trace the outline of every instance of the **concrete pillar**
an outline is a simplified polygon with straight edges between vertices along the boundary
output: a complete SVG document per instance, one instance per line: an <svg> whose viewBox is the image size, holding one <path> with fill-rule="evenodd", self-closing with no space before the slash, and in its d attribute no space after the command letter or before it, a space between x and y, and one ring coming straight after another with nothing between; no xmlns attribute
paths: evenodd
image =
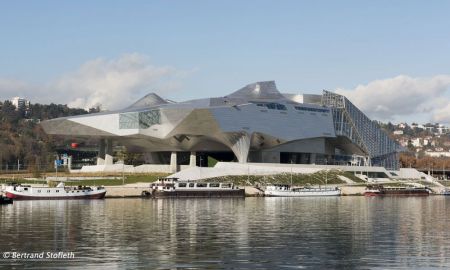
<svg viewBox="0 0 450 270"><path fill-rule="evenodd" d="M104 165L105 164L105 160L103 158L99 157L97 157L97 161L96 164L99 165Z"/></svg>
<svg viewBox="0 0 450 270"><path fill-rule="evenodd" d="M105 144L105 139L100 139L99 144L99 149L97 159L97 165L104 165L105 163L104 156L105 158L105 148L106 142Z"/></svg>
<svg viewBox="0 0 450 270"><path fill-rule="evenodd" d="M192 167L196 167L196 152L191 152L190 155L190 159L189 166Z"/></svg>
<svg viewBox="0 0 450 270"><path fill-rule="evenodd" d="M113 160L112 141L111 139L106 139L105 153L105 157L104 164L107 165L111 165L113 164Z"/></svg>
<svg viewBox="0 0 450 270"><path fill-rule="evenodd" d="M177 172L177 152L173 152L171 153L170 162L170 172L173 173Z"/></svg>
<svg viewBox="0 0 450 270"><path fill-rule="evenodd" d="M106 154L105 156L104 163L106 165L113 165L113 156L111 155Z"/></svg>
<svg viewBox="0 0 450 270"><path fill-rule="evenodd" d="M68 159L68 170L70 171L72 167L72 156L69 156Z"/></svg>
<svg viewBox="0 0 450 270"><path fill-rule="evenodd" d="M311 164L315 164L316 162L316 153L311 153L310 156L310 162Z"/></svg>

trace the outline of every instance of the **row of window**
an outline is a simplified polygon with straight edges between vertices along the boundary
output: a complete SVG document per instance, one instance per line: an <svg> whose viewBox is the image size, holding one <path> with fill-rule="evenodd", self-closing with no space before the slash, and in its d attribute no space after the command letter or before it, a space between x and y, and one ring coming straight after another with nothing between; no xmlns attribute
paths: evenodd
<svg viewBox="0 0 450 270"><path fill-rule="evenodd" d="M195 187L195 183L178 183L178 187L182 188L183 187ZM204 188L208 187L208 183L197 183L197 188ZM218 188L220 187L220 183L209 183L209 187L212 188ZM230 188L231 186L231 184L222 184L221 188Z"/></svg>
<svg viewBox="0 0 450 270"><path fill-rule="evenodd" d="M277 103L257 103L255 104L259 107L263 107L274 110L283 110L283 111L287 110L287 107L285 105ZM314 108L306 107L296 106L294 107L296 110L305 111L316 112L325 113L329 113L329 109Z"/></svg>
<svg viewBox="0 0 450 270"><path fill-rule="evenodd" d="M329 113L329 110L327 109L314 108L306 107L295 106L294 108L297 110L303 111L318 112L325 113Z"/></svg>
<svg viewBox="0 0 450 270"><path fill-rule="evenodd" d="M47 193L50 193L51 191L52 190L47 190ZM37 190L38 193L41 193L41 190ZM57 193L59 193L59 190L56 190ZM76 191L78 193L81 191L79 190ZM74 191L72 191L72 193L76 192ZM67 194L69 191L66 191ZM28 189L23 189L26 190Z"/></svg>
<svg viewBox="0 0 450 270"><path fill-rule="evenodd" d="M276 103L257 103L256 105L260 107L265 107L269 109L278 110L287 110L286 106L282 104Z"/></svg>

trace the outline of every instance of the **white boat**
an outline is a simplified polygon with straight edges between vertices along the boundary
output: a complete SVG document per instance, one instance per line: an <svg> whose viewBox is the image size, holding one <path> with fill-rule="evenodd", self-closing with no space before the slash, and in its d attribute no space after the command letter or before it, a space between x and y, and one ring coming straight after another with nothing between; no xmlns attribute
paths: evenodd
<svg viewBox="0 0 450 270"><path fill-rule="evenodd" d="M101 199L105 197L106 191L103 186L93 188L84 186L72 187L67 187L61 182L55 187L33 187L29 185L14 185L6 186L4 192L6 197L17 200L44 200L67 199Z"/></svg>
<svg viewBox="0 0 450 270"><path fill-rule="evenodd" d="M153 197L245 197L245 190L237 187L231 183L211 183L192 181L180 181L176 178L162 178L155 182L150 185L151 191L147 194Z"/></svg>
<svg viewBox="0 0 450 270"><path fill-rule="evenodd" d="M297 188L293 188L289 185L267 185L264 194L265 196L278 197L301 197L324 196L341 196L341 191L338 187L332 188L313 188L307 187Z"/></svg>

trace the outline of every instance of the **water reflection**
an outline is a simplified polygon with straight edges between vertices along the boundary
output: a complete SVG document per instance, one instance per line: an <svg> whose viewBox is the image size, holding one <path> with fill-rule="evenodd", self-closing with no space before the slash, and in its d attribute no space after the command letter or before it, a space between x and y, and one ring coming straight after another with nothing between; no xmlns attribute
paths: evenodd
<svg viewBox="0 0 450 270"><path fill-rule="evenodd" d="M45 262L16 262L13 267L21 268L25 265L44 269L53 268L135 268L139 267L168 269L181 268L199 269L236 268L262 268L269 269L292 268L361 268L450 267L449 198L434 196L427 198L376 198L354 197L302 198L193 199L162 200L132 199L115 199L84 201L17 201L13 205L0 207L2 251L38 252L45 251L74 251L76 260ZM12 262L2 260L3 264Z"/></svg>

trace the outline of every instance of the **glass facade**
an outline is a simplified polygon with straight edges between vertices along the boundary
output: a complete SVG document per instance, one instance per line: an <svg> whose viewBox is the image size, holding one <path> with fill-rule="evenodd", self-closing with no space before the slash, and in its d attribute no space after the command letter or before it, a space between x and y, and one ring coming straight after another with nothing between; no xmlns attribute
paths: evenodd
<svg viewBox="0 0 450 270"><path fill-rule="evenodd" d="M382 166L388 169L392 169L396 170L399 166L398 161L398 153L401 148L394 140L390 139L387 135L379 126L376 122L371 120L345 97L328 91L323 91L322 104L332 109L333 119L335 127L336 136L344 136L348 138L357 145L368 155L373 166Z"/></svg>
<svg viewBox="0 0 450 270"><path fill-rule="evenodd" d="M119 113L119 129L146 129L156 124L161 124L161 118L159 110L151 110L147 111L137 112Z"/></svg>

